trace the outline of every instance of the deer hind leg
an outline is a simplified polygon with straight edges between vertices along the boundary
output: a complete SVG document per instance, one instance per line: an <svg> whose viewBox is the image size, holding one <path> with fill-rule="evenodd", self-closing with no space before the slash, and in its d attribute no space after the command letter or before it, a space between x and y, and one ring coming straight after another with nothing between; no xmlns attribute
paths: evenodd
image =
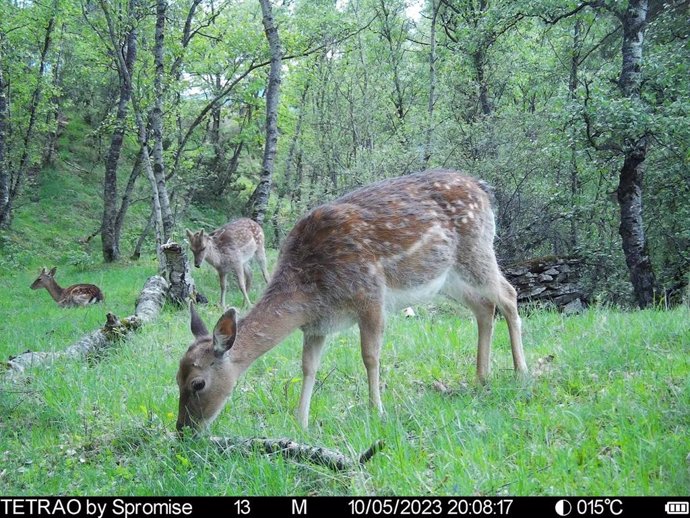
<svg viewBox="0 0 690 518"><path fill-rule="evenodd" d="M243 295L245 305L251 305L247 292L247 288L245 282L245 272L244 267L241 263L237 263L233 265L233 269L236 277L239 288Z"/></svg>
<svg viewBox="0 0 690 518"><path fill-rule="evenodd" d="M494 323L495 304L490 300L482 296L474 290L458 275L451 277L450 281L444 288L444 292L450 297L468 307L472 312L477 322L478 336L476 374L477 378L480 383L484 383L487 379L490 371L490 357Z"/></svg>
<svg viewBox="0 0 690 518"><path fill-rule="evenodd" d="M303 380L302 388L299 405L297 412L297 419L303 429L307 429L308 425L311 399L315 382L315 376L320 364L323 348L325 341L325 336L321 335L309 335L305 334L303 342L302 362Z"/></svg>
<svg viewBox="0 0 690 518"><path fill-rule="evenodd" d="M263 244L259 244L255 256L256 259L259 264L262 274L266 283L270 282L269 281L269 275L267 269L267 264L266 260L265 251Z"/></svg>
<svg viewBox="0 0 690 518"><path fill-rule="evenodd" d="M462 298L464 303L470 308L474 315L477 323L478 333L477 361L476 368L476 374L477 378L480 383L485 383L488 378L490 370L490 357L494 323L495 304L486 299L469 295Z"/></svg>
<svg viewBox="0 0 690 518"><path fill-rule="evenodd" d="M252 289L251 288L253 277L253 273L249 262L248 262L244 264L244 274L246 291L248 292Z"/></svg>
<svg viewBox="0 0 690 518"><path fill-rule="evenodd" d="M524 354L521 333L521 320L518 313L517 304L517 293L513 286L499 273L499 282L497 304L499 309L506 319L508 326L513 358L514 367L517 373L523 376L528 375L528 370Z"/></svg>
<svg viewBox="0 0 690 518"><path fill-rule="evenodd" d="M374 305L369 307L359 315L359 324L361 344L361 352L363 361L367 372L369 391L369 402L371 407L376 409L380 415L384 413L380 396L379 377L379 359L384 327L384 322L383 309L379 306Z"/></svg>

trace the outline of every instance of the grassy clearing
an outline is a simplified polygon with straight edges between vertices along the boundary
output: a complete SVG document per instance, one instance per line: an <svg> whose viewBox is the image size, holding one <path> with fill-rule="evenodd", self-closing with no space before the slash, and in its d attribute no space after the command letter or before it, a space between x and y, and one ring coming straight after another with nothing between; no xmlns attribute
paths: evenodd
<svg viewBox="0 0 690 518"><path fill-rule="evenodd" d="M533 312L524 319L524 338L529 366L540 373L524 384L514 380L505 322L497 323L490 385L480 388L473 383L476 330L469 314L442 303L417 309L419 316L409 320L393 314L389 320L382 355L383 402L388 414L382 421L367 409L367 387L355 329L330 338L312 404L311 430L303 432L293 418L301 383L301 337L297 333L262 358L245 375L212 430L215 435L284 437L357 455L379 438L387 445L359 474L336 474L326 469L263 456L221 456L203 439L181 443L167 439L177 416L176 363L191 340L187 312L165 309L158 321L96 360L66 363L31 372L25 384L0 384L0 494L155 495L340 495L347 494L408 495L447 494L515 495L606 494L637 495L687 495L690 491L690 475L686 458L690 450L690 315L687 307L668 311L623 312L596 308L570 318L548 312ZM40 204L28 203L19 209L13 230L0 235L0 359L30 350L60 350L104 323L106 311L129 316L145 279L156 271L152 255L136 263L100 264L98 237L86 246L77 241L95 230L94 215L101 209L93 179L83 169L44 172ZM28 290L40 266L56 266L62 286L82 281L98 284L107 296L104 304L87 308L59 309L46 291ZM220 315L217 274L207 264L194 272L197 283L213 304L199 310L210 327ZM193 209L189 228L222 222L223 216ZM134 206L130 216L141 224L149 214L145 206ZM133 223L123 241L123 255L138 235ZM257 270L250 297L255 301L264 285ZM241 305L240 292L233 287L228 291L229 304ZM555 358L542 369L534 369L549 354Z"/></svg>
<svg viewBox="0 0 690 518"><path fill-rule="evenodd" d="M304 433L293 418L301 382L299 333L266 355L249 370L213 428L215 435L284 437L327 446L356 455L378 438L387 444L360 475L330 473L327 469L261 456L220 457L203 439L178 444L165 437L175 426L177 391L174 380L178 359L191 339L186 312L165 311L157 322L97 361L69 363L33 373L28 383L0 389L1 494L248 494L252 495L433 494L644 494L687 494L690 480L686 459L690 446L687 430L690 423L690 321L687 307L668 312L592 310L569 319L550 312L535 312L525 319L525 340L530 366L551 353L555 359L527 384L514 380L505 322L497 323L491 382L485 389L472 384L476 330L467 313L456 316L449 304L420 308L419 318L390 317L382 358L383 397L388 416L382 420L368 413L366 381L354 330L332 337L325 355L312 407L312 429ZM4 315L0 353L3 357L27 349L62 348L101 322L105 308L59 310L45 293L32 292L31 312L16 308L16 297L0 297ZM126 313L149 272L143 266L90 271L103 283L110 304ZM197 277L213 301L218 295L215 273L204 267ZM25 287L29 278L2 279L4 295ZM210 326L221 312L217 306L202 307L202 315ZM449 388L446 394L435 389L434 380ZM233 303L241 302L237 290L232 290Z"/></svg>

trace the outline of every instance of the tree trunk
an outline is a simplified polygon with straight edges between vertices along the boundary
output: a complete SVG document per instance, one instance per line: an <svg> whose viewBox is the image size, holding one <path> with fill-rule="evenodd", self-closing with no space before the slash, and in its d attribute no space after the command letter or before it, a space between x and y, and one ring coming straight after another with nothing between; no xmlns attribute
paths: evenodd
<svg viewBox="0 0 690 518"><path fill-rule="evenodd" d="M650 258L644 230L643 217L642 191L643 175L643 163L646 157L647 139L643 138L637 142L637 146L631 150L626 151L624 162L620 175L617 196L620 208L621 220L619 231L622 238L622 244L636 301L640 308L644 308L653 303L653 299L655 284L655 278Z"/></svg>
<svg viewBox="0 0 690 518"><path fill-rule="evenodd" d="M115 226L117 215L117 169L124 138L128 106L132 92L131 75L136 57L137 36L136 30L133 26L127 35L126 44L126 55L124 59L116 58L120 85L120 92L114 130L111 139L110 147L106 156L104 182L103 199L104 206L102 224L102 249L105 262L112 262L120 259L120 235ZM117 41L111 41L116 52L120 52ZM133 9L132 2L129 10Z"/></svg>
<svg viewBox="0 0 690 518"><path fill-rule="evenodd" d="M432 143L434 119L435 95L436 83L437 79L436 74L436 27L439 9L440 9L440 1L436 0L432 0L432 17L430 43L429 64L429 94L427 112L427 123L423 161L423 167L427 167L432 154Z"/></svg>
<svg viewBox="0 0 690 518"><path fill-rule="evenodd" d="M34 141L34 135L38 109L42 94L43 86L43 79L46 65L47 55L51 44L53 31L55 24L55 13L53 13L48 22L40 54L36 86L33 92L29 106L29 119L25 135L23 141L23 146L17 169L10 177L9 182L9 196L6 202L0 208L0 226L7 227L11 224L13 202L21 192L24 177L31 158L31 147Z"/></svg>
<svg viewBox="0 0 690 518"><path fill-rule="evenodd" d="M479 91L479 100L481 111L484 116L488 116L492 113L493 109L489 96L487 81L485 75L485 68L486 64L485 49L481 48L473 54L472 57L475 69Z"/></svg>
<svg viewBox="0 0 690 518"><path fill-rule="evenodd" d="M300 188L293 180L293 169L295 164L295 160L298 142L301 136L303 122L306 104L306 99L310 84L308 81L303 88L300 101L298 118L286 161L285 170L285 183L284 192L294 193L294 191Z"/></svg>
<svg viewBox="0 0 690 518"><path fill-rule="evenodd" d="M146 128L141 116L138 112L136 117L139 128L139 138L142 145L141 152L141 159L143 167L152 189L152 209L154 217L154 223L156 242L156 252L159 264L159 272L165 272L165 259L161 247L163 243L163 229L164 227L160 202L160 198L158 190L158 186L153 169L151 165L151 160L146 143Z"/></svg>
<svg viewBox="0 0 690 518"><path fill-rule="evenodd" d="M171 242L163 245L162 250L165 255L166 269L166 277L169 284L168 296L168 300L178 306L187 305L191 297L195 295L196 291L195 284L191 273L190 264L187 258L186 250L177 243Z"/></svg>
<svg viewBox="0 0 690 518"><path fill-rule="evenodd" d="M10 222L10 212L11 208L10 201L10 179L6 164L6 135L7 127L6 122L7 118L6 87L2 71L2 67L0 67L0 228L8 227ZM2 61L2 47L0 44L0 61Z"/></svg>
<svg viewBox="0 0 690 518"><path fill-rule="evenodd" d="M251 216L257 223L262 224L265 216L271 189L278 135L277 120L280 91L282 58L282 50L278 30L273 17L270 0L259 0L261 7L265 32L269 45L271 58L267 91L266 96L266 140L259 183L250 199Z"/></svg>
<svg viewBox="0 0 690 518"><path fill-rule="evenodd" d="M132 260L139 260L141 255L141 249L146 238L151 229L154 225L156 216L154 210L152 209L146 225L142 231L138 239L131 257Z"/></svg>
<svg viewBox="0 0 690 518"><path fill-rule="evenodd" d="M52 126L44 150L41 168L46 166L53 165L57 148L57 143L66 124L62 110L62 95L57 93L52 96L51 101L53 108L46 121L48 126ZM64 44L63 35L64 37L65 23L61 28L60 44L53 68L53 85L59 92L62 88L62 68L61 64Z"/></svg>
<svg viewBox="0 0 690 518"><path fill-rule="evenodd" d="M163 82L164 74L164 38L165 20L167 5L166 0L156 0L156 20L154 54L155 70L154 84L155 100L151 116L154 143L153 150L153 171L156 182L162 221L163 242L171 238L174 224L165 178L165 170L163 154L163 112L164 90Z"/></svg>
<svg viewBox="0 0 690 518"><path fill-rule="evenodd" d="M572 212L570 218L570 224L569 249L572 254L577 247L578 243L577 221L578 219L578 196L580 188L579 183L579 175L577 159L577 149L576 128L574 124L570 127L570 203L572 208ZM576 19L573 31L573 45L571 59L571 67L569 81L569 100L574 101L577 95L579 65L582 46L582 23L580 19Z"/></svg>
<svg viewBox="0 0 690 518"><path fill-rule="evenodd" d="M141 159L142 153L141 150L138 154L121 198L120 207L117 213L113 227L114 227L114 234L120 237L125 218L131 202L131 197L138 178L141 172Z"/></svg>
<svg viewBox="0 0 690 518"><path fill-rule="evenodd" d="M643 175L648 143L647 137L643 135L636 142L626 147L624 161L620 174L617 194L621 217L619 232L622 238L622 244L636 301L640 308L644 308L653 303L655 278L650 258L644 229L642 196L643 190ZM648 0L630 0L622 19L623 24L622 67L619 83L623 95L637 103L640 99L641 71L644 35L647 23Z"/></svg>

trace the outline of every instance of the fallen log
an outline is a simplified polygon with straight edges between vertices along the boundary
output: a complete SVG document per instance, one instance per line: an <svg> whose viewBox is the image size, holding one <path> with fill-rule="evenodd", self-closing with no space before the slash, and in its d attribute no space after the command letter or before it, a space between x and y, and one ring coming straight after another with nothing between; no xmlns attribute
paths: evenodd
<svg viewBox="0 0 690 518"><path fill-rule="evenodd" d="M4 365L8 370L8 376L19 374L31 367L53 364L52 362L81 358L94 354L123 338L143 325L156 319L165 302L168 286L167 280L159 276L152 276L146 282L136 302L134 314L122 319L111 313L106 314L106 324L101 328L89 333L73 344L61 351L47 352L35 352L30 350L10 358Z"/></svg>
<svg viewBox="0 0 690 518"><path fill-rule="evenodd" d="M335 450L296 443L289 439L275 439L259 438L239 439L215 436L208 439L223 453L238 453L246 455L258 452L274 455L280 455L285 458L324 466L336 471L352 471L357 469L367 462L385 446L382 440L377 441L355 460Z"/></svg>

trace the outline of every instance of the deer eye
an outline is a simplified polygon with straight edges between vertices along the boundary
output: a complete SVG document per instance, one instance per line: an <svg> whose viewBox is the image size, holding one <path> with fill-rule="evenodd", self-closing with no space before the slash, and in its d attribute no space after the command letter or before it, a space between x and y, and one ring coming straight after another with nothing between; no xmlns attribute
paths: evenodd
<svg viewBox="0 0 690 518"><path fill-rule="evenodd" d="M202 391L206 384L205 380L197 378L197 379L192 380L191 385L191 387L194 392L197 392Z"/></svg>

